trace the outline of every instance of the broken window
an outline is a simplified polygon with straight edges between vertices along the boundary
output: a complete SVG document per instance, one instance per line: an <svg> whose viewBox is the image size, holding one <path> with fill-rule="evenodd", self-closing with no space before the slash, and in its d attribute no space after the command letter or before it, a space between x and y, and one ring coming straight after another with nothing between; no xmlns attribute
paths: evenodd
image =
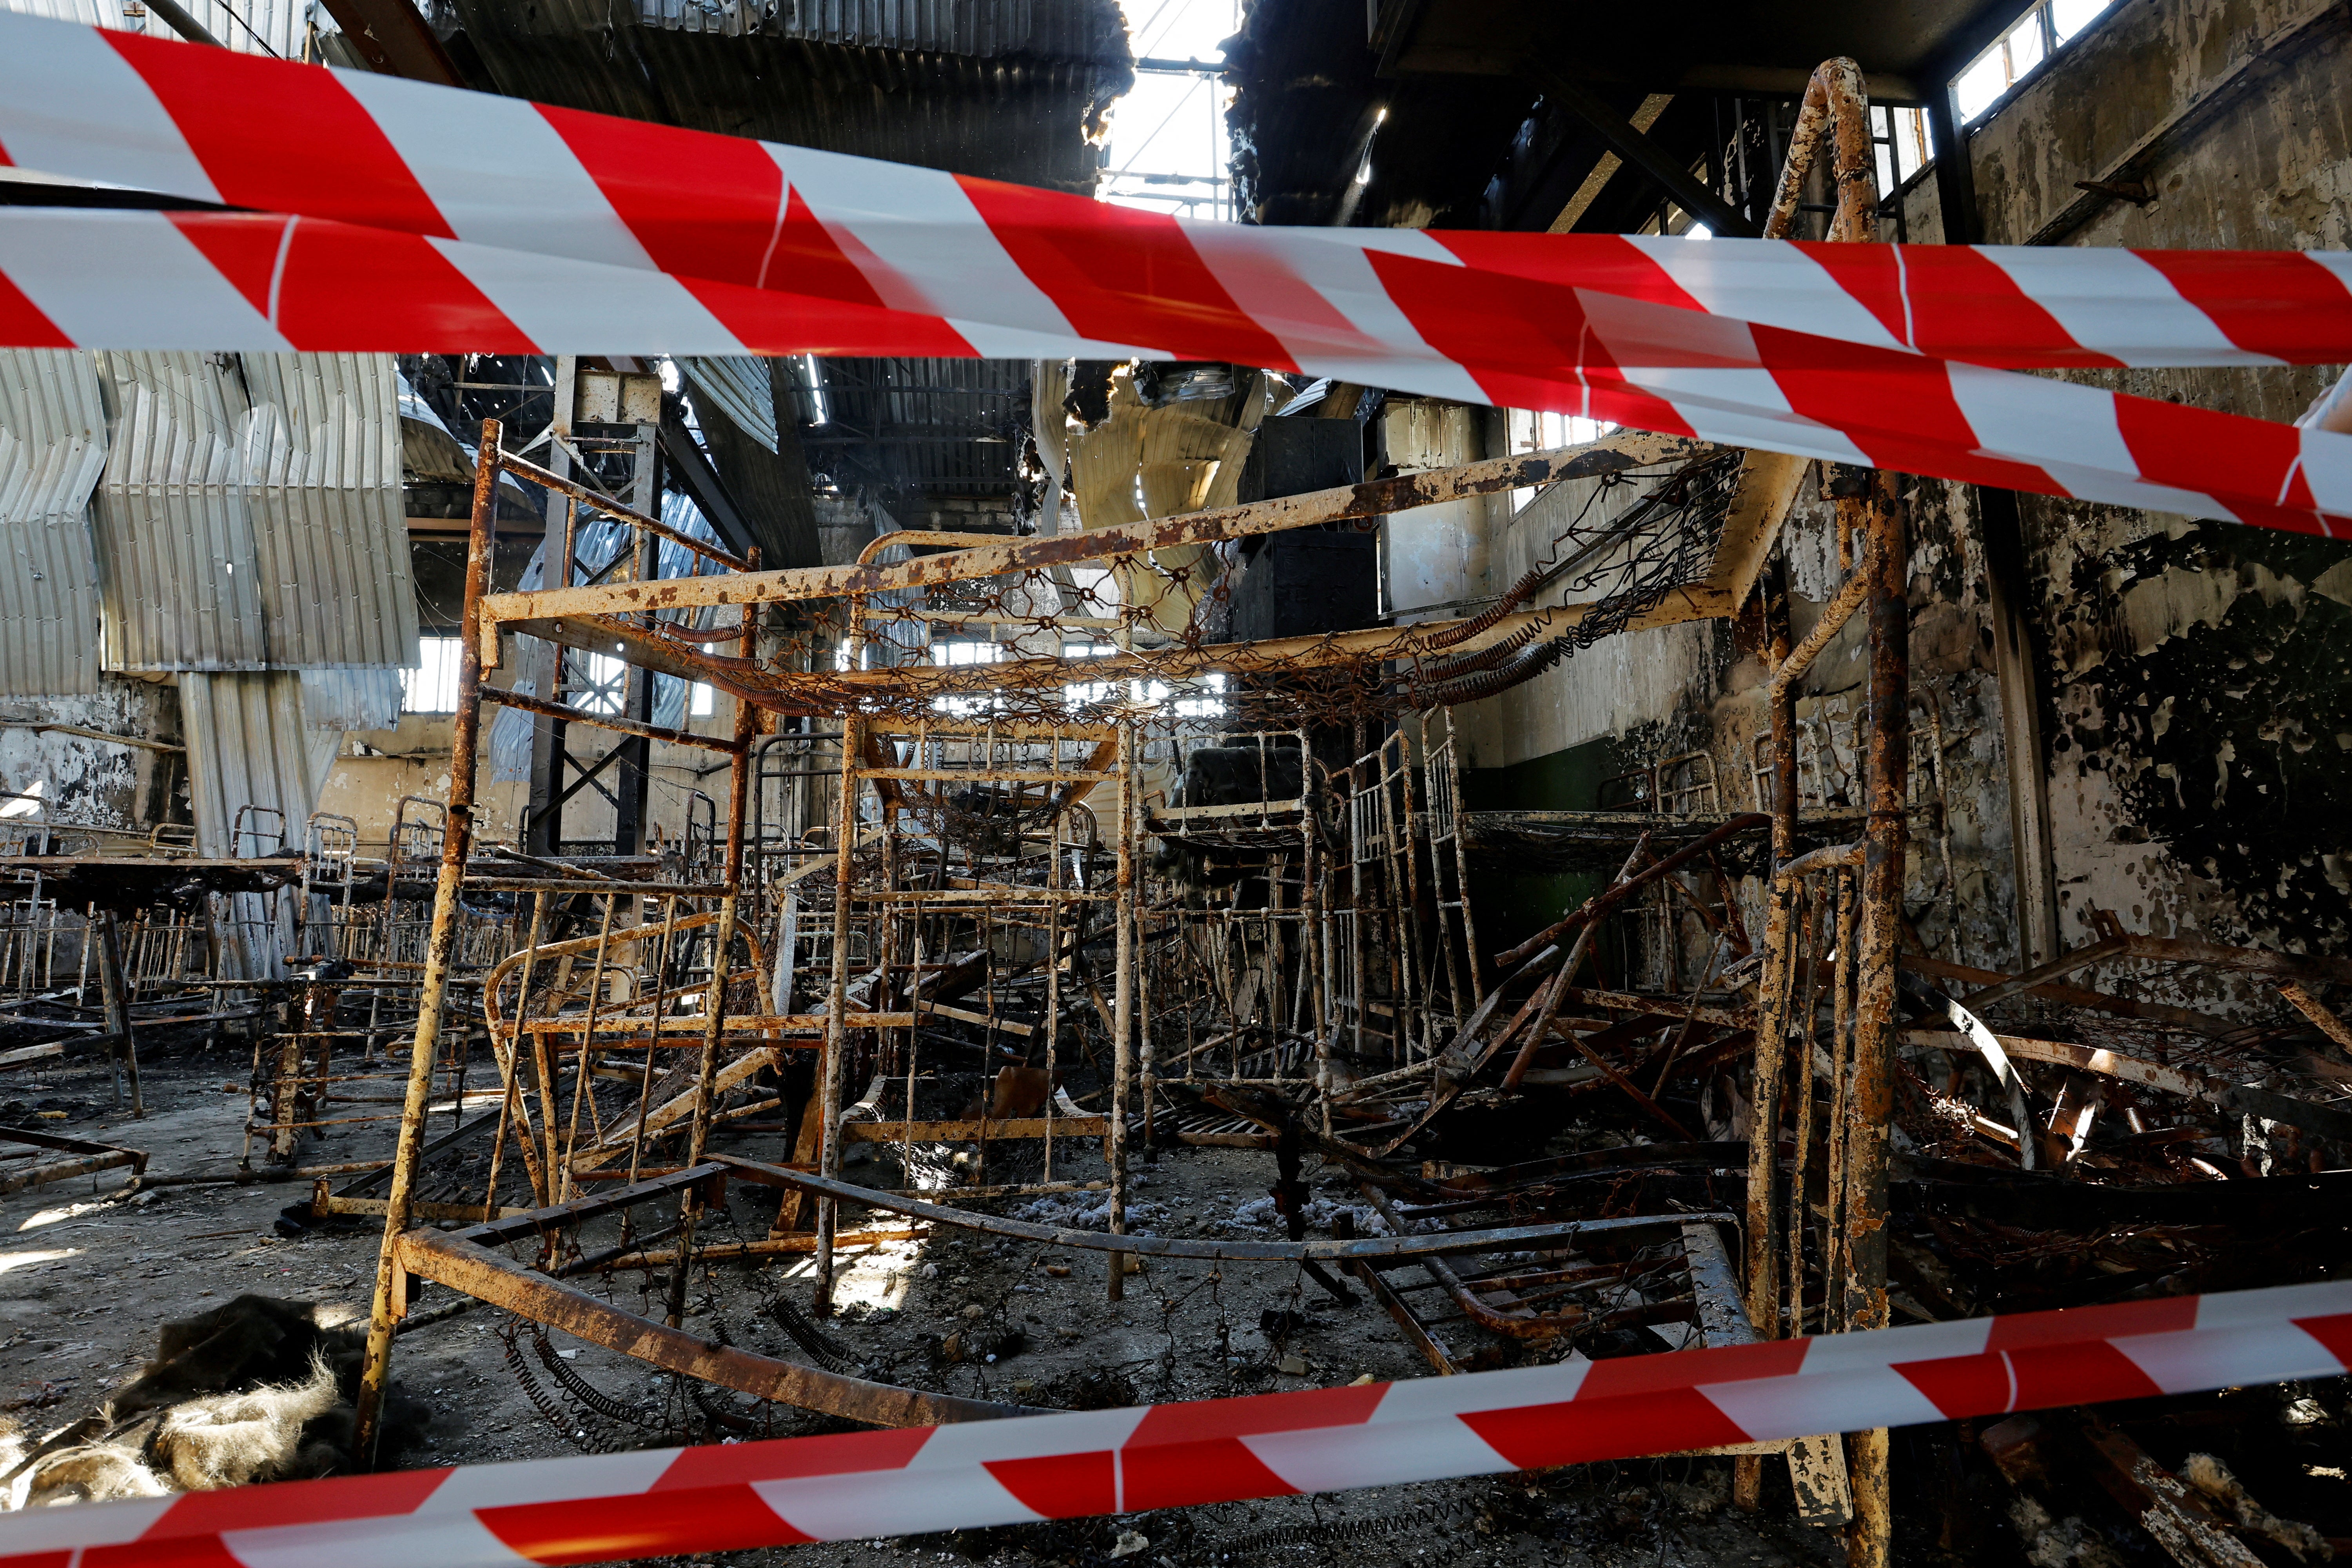
<svg viewBox="0 0 2352 1568"><path fill-rule="evenodd" d="M2113 0L2042 0L1964 70L1954 82L1956 110L1964 123L1979 119L2063 44L2080 35L2108 9Z"/></svg>

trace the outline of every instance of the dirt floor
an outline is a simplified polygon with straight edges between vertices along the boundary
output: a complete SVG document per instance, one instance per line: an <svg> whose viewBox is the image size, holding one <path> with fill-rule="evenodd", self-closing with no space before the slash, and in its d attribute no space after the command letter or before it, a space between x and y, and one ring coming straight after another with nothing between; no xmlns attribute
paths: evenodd
<svg viewBox="0 0 2352 1568"><path fill-rule="evenodd" d="M940 1233L866 1252L846 1270L826 1333L849 1359L900 1383L1026 1403L1087 1407L1432 1374L1373 1304L1339 1305L1287 1266L1154 1260L1110 1303L1104 1255ZM790 1549L796 1564L925 1559L1007 1563L1315 1562L1611 1564L1806 1564L1843 1561L1837 1533L1792 1523L1779 1461L1768 1465L1766 1511L1751 1518L1728 1507L1728 1460L1681 1458L1084 1521ZM366 1222L280 1227L280 1209L309 1197L299 1185L189 1185L126 1192L123 1172L109 1172L0 1197L0 1406L33 1437L91 1409L153 1353L158 1326L249 1292L317 1302L334 1314L364 1315L379 1234ZM549 1374L532 1337L495 1310L478 1305L425 1323L397 1342L394 1376L430 1413L425 1434L396 1462L415 1466L554 1457L590 1447L666 1447L683 1429L709 1441L688 1392L638 1363L553 1335L547 1352L625 1420L589 1408ZM102 1068L0 1079L0 1119L147 1149L154 1176L234 1171L247 1104L235 1066L219 1051L148 1068L143 1121L113 1110ZM1136 1223L1167 1235L1278 1235L1234 1211L1265 1198L1272 1156L1251 1151L1184 1148L1139 1168ZM800 1353L765 1306L778 1297L806 1303L808 1262L715 1267L695 1283L690 1325L774 1354ZM717 1237L764 1235L774 1195L738 1184ZM828 1428L820 1418L733 1399L722 1413L779 1436ZM388 1129L361 1126L305 1148L305 1163L360 1158L382 1147ZM660 1278L619 1276L602 1287L620 1303L660 1313ZM845 1175L876 1185L898 1184L898 1160L883 1145ZM1099 1177L1098 1154L1064 1160L1062 1179ZM1318 1194L1350 1202L1353 1194L1308 1163ZM421 1318L457 1299L432 1286L413 1305ZM778 1155L771 1134L740 1142L744 1153ZM779 1550L730 1554L730 1563L784 1562ZM511 1367L523 1363L545 1415ZM1926 1543L1904 1563L1940 1559Z"/></svg>

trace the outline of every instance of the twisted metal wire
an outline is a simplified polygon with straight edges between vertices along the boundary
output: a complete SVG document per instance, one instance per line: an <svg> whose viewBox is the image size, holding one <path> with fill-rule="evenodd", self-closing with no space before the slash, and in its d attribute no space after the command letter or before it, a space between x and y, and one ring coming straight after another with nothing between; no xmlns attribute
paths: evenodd
<svg viewBox="0 0 2352 1568"><path fill-rule="evenodd" d="M1537 563L1465 621L1422 633L1405 653L1349 651L1339 638L1285 638L1277 648L1226 641L1241 553L1234 544L1195 546L785 609L770 619L758 659L715 656L692 629L662 632L752 689L813 714L852 712L897 720L992 719L1055 725L1128 719L1168 730L1337 724L1508 689L1629 625L1675 590L1705 579L1740 468L1740 454L1722 453L1675 466L1602 475ZM1042 802L955 802L938 790L926 805L963 833L1009 827ZM1547 607L1579 611L1574 625L1526 630L1467 655L1440 657L1490 633L1515 613ZM1118 655L1120 667L1094 675L1087 667L1095 655Z"/></svg>

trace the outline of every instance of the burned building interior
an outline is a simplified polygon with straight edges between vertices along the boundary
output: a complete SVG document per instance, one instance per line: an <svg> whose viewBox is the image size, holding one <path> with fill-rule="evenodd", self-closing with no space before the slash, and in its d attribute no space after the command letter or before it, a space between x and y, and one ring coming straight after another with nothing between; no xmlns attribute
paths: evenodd
<svg viewBox="0 0 2352 1568"><path fill-rule="evenodd" d="M1775 449L1769 420L1683 423L1498 374L1382 373L1512 329L1504 261L1462 270L1452 341L1360 303L1433 256L1628 258L1712 310L1765 240L1850 290L1842 306L1905 354L1975 329L2085 346L1973 374L2239 417L2173 445L2302 438L2312 488L2352 420L2335 318L2352 305L2352 11L2333 0L1974 0L1579 8L1514 0L792 0L772 5L425 0L0 0L0 17L108 29L140 61L221 50L246 72L336 67L360 103L530 103L577 147L595 117L776 144L792 194L765 245L829 225L840 271L931 266L854 227L841 155L958 176L982 201L1101 203L1216 262L1224 230L1345 242L1361 281L1312 273L1339 351L1251 363L1122 351L1106 324L812 339L812 353L678 353L582 266L555 331L394 342L389 271L342 279L338 331L263 353L164 332L163 241L108 274L125 341L29 333L14 219L135 219L195 236L268 200L76 174L0 108L0 1563L229 1562L26 1534L142 1500L350 1479L571 1461L935 1427L962 1433L1019 1508L803 1521L597 1517L481 1557L418 1535L398 1560L1219 1564L1513 1563L2278 1568L2352 1555L2352 1380L2242 1366L2172 1382L2111 1346L2104 1396L2036 1402L1994 1330L1996 1394L1811 1410L1769 1439L1690 1391L1628 1401L1623 1443L1450 1468L1305 1471L1255 1438L1181 1485L1131 1458L1076 1501L1019 1478L1024 1422L1266 1395L1397 1401L1487 1373L1639 1382L1649 1359L1784 1342L1812 1368L1844 1336L2082 1309L2063 1321L2210 1327L2242 1293L2352 1279L2352 548L2306 489L2254 510L2178 479L2074 481L2076 435L1972 468L1891 440L1836 459ZM2305 252L2317 282L2260 319L2189 303L2229 252ZM530 225L562 230L575 170L525 141L469 150ZM1734 395L1787 316L1677 388L1807 418L1802 371ZM1958 325L1914 320L1904 269L1976 280ZM2137 253L2143 271L2044 309L2043 282ZM1116 271L1121 253L1072 240L1028 273ZM270 131L247 155L331 178L325 154ZM2170 354L2093 352L2109 327Z"/></svg>

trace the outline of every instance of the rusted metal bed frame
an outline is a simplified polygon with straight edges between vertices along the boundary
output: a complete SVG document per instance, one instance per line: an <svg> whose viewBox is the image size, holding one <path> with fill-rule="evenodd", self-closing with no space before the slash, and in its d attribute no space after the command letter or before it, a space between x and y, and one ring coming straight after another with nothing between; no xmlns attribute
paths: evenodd
<svg viewBox="0 0 2352 1568"><path fill-rule="evenodd" d="M384 1226L359 1400L357 1451L373 1459L404 1274L444 1268L498 1298L512 1292L507 1270L457 1268L440 1258L447 1239L412 1231L425 1106L455 973L461 892L469 887L541 893L665 894L716 901L712 966L681 1174L625 1188L632 1203L676 1201L679 1226L665 1332L629 1341L652 1347L675 1340L701 1195L688 1173L704 1171L721 1045L728 1039L727 974L740 919L749 766L762 712L845 714L835 846L856 843L855 774L865 752L858 692L929 697L1023 682L1049 688L1123 676L1130 657L1025 660L1005 668L793 671L762 668L749 655L760 605L821 599L858 601L866 596L1391 512L1451 499L1612 473L1700 454L1702 445L1628 431L1587 447L1486 461L1339 489L1064 536L969 545L900 563L761 572L756 562L682 536L609 497L505 451L496 420L486 421L478 450L449 784L400 1132L384 1199ZM721 881L658 888L532 866L491 875L474 858L482 703L538 710L539 700L498 690L484 679L512 632L621 657L625 662L709 684L739 699L732 737L665 731L616 717L565 709L564 721L705 748L728 757L730 784ZM697 558L694 575L502 595L488 591L496 484L509 472L636 530L682 545ZM1281 643L1207 647L1184 655L1205 670L1238 655L1309 664L1411 655L1433 645L1458 655L1580 614L1573 608L1504 616L1490 625L1442 622ZM835 1169L847 1030L884 1025L881 1016L853 1016L845 994L852 854L836 853L835 973L824 1017L820 1163ZM1133 855L1122 855L1115 1079L1108 1126L1116 1171L1123 1142L1133 1015ZM1730 613L1744 569L1735 564L1728 578L1681 591L1635 624L1658 625ZM662 612L739 605L739 622L682 639L655 624ZM519 1111L524 1092L520 1044L552 1037L516 1028L502 1068L507 1104ZM1132 742L1120 761L1122 812L1134 810ZM776 1038L793 1022L763 1015L739 1023ZM707 651L731 633L746 657L733 659ZM835 1239L826 1203L816 1245L821 1253ZM772 1386L806 1390L792 1373ZM553 1121L541 1094L541 1138ZM1123 823L1118 839L1126 849L1134 829ZM1155 674L1181 673L1163 658ZM1125 1271L1115 1249L1112 1280Z"/></svg>

